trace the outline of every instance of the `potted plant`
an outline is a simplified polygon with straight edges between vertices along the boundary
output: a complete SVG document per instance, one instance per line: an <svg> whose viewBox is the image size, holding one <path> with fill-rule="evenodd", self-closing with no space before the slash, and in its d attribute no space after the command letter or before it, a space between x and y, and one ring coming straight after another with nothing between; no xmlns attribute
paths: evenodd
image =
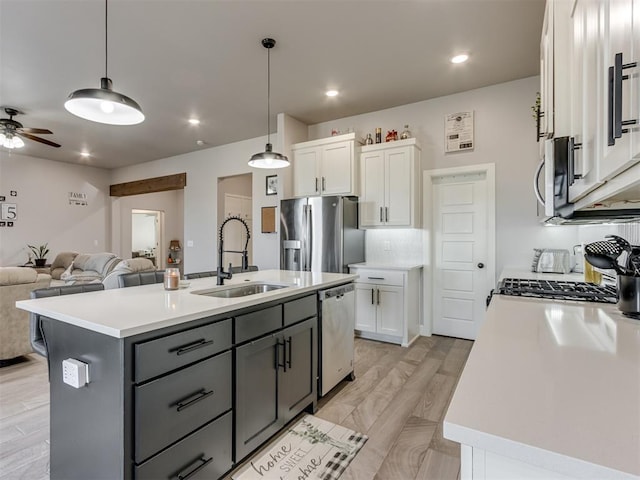
<svg viewBox="0 0 640 480"><path fill-rule="evenodd" d="M34 255L34 261L36 267L44 267L46 263L46 257L49 252L48 245L46 242L45 244L38 246L28 245L28 247Z"/></svg>

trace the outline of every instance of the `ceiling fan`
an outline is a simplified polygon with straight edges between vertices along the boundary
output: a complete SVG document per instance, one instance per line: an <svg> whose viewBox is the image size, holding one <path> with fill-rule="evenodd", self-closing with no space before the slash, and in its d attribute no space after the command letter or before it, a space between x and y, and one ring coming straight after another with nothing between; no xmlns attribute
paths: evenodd
<svg viewBox="0 0 640 480"><path fill-rule="evenodd" d="M62 146L56 143L34 135L32 134L50 134L54 133L47 129L23 127L21 123L13 119L14 116L24 113L14 108L8 107L4 107L5 112L10 118L0 118L0 145L10 149L24 147L23 137L24 138L45 144L57 148Z"/></svg>

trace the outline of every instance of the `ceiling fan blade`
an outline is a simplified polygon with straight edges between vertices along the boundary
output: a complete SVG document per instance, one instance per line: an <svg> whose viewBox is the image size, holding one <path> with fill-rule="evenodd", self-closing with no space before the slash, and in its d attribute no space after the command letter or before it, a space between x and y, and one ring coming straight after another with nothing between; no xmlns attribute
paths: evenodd
<svg viewBox="0 0 640 480"><path fill-rule="evenodd" d="M15 130L19 133L42 134L52 134L53 132L47 129L22 127Z"/></svg>
<svg viewBox="0 0 640 480"><path fill-rule="evenodd" d="M17 135L28 139L48 145L57 148L62 146L58 144L48 140L26 133L20 132L21 133L16 132Z"/></svg>

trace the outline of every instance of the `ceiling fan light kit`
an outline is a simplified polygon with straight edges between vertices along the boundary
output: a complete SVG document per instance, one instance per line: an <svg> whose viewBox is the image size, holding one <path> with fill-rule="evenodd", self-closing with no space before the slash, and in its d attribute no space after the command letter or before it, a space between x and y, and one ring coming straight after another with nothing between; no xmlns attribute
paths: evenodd
<svg viewBox="0 0 640 480"><path fill-rule="evenodd" d="M2 107L9 118L0 118L0 146L10 149L22 148L25 144L22 137L57 148L61 146L56 143L34 135L32 134L53 134L49 129L23 127L23 124L13 119L14 116L24 113L13 107Z"/></svg>
<svg viewBox="0 0 640 480"><path fill-rule="evenodd" d="M290 165L288 158L282 154L272 151L272 145L270 141L270 51L275 45L276 41L271 38L266 38L261 41L263 47L267 49L268 57L268 93L267 97L268 109L267 122L268 140L264 152L257 153L252 156L247 164L251 167L269 169L284 168Z"/></svg>
<svg viewBox="0 0 640 480"><path fill-rule="evenodd" d="M105 0L105 76L101 78L101 87L76 90L70 94L64 105L67 111L81 118L99 123L115 125L134 125L143 122L145 117L138 103L126 95L113 91L112 86L112 80L107 76L108 54L108 0Z"/></svg>

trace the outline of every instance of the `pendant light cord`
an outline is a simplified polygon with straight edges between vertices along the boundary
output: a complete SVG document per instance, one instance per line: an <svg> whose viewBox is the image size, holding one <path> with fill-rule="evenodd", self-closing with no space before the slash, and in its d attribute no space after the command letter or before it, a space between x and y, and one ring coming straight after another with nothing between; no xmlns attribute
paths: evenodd
<svg viewBox="0 0 640 480"><path fill-rule="evenodd" d="M105 77L108 78L108 27L107 29L108 23L108 0L105 0Z"/></svg>
<svg viewBox="0 0 640 480"><path fill-rule="evenodd" d="M267 48L268 56L268 80L267 85L268 83L268 142L266 143L270 143L270 52L271 48Z"/></svg>

